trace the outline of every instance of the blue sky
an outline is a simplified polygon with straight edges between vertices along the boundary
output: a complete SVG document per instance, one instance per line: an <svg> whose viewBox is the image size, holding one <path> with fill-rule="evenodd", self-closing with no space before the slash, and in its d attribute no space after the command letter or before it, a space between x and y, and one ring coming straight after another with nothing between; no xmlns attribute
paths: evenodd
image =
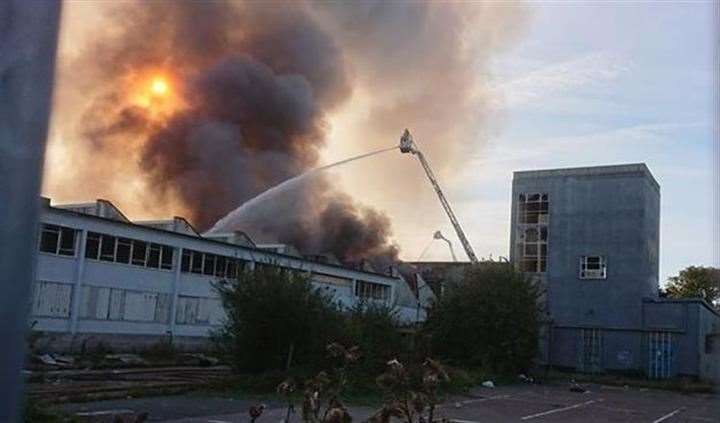
<svg viewBox="0 0 720 423"><path fill-rule="evenodd" d="M454 180L449 190L468 232L482 238L482 242L474 241L480 255L504 255L508 252L510 184L513 170L639 162L645 162L661 185L661 282L687 265L713 264L713 172L718 160L713 149L713 42L717 42L712 2L675 3L573 3L544 2L531 4L532 13L530 27L518 44L495 59L493 88L503 99L503 119L498 132ZM438 260L445 254L442 246L433 246L431 252ZM470 181L459 185L458 180Z"/></svg>

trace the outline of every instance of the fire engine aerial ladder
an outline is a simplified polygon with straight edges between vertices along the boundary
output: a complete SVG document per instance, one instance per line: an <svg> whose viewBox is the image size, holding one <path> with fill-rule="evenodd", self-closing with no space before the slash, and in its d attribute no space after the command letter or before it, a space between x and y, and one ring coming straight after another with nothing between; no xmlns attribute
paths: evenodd
<svg viewBox="0 0 720 423"><path fill-rule="evenodd" d="M438 240L444 240L448 244L452 258L454 262L457 262L457 258L452 245L451 241L447 238L446 238L439 230L434 233L433 238L433 239Z"/></svg>
<svg viewBox="0 0 720 423"><path fill-rule="evenodd" d="M405 129L400 141L400 151L403 153L410 153L417 156L423 167L434 189L438 196L443 207L449 218L468 257L472 263L477 263L478 260L450 205L442 191L436 178L422 152L417 147L413 140L413 138L408 129Z"/></svg>

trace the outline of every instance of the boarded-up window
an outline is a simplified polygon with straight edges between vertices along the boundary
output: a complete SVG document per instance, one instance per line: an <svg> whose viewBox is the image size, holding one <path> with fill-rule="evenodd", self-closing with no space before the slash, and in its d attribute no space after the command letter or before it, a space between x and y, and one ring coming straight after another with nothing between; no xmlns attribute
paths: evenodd
<svg viewBox="0 0 720 423"><path fill-rule="evenodd" d="M43 281L39 281L34 284L32 312L33 316L54 317L59 317L66 318L70 316L70 310L72 289L72 285L62 283Z"/></svg>
<svg viewBox="0 0 720 423"><path fill-rule="evenodd" d="M157 293L127 291L125 294L125 307L123 315L123 320L136 321L142 321L146 322L155 320L155 311L157 303Z"/></svg>
<svg viewBox="0 0 720 423"><path fill-rule="evenodd" d="M224 315L221 303L218 299L184 296L178 297L178 303L176 315L176 323L180 324L195 325L215 325L220 324Z"/></svg>
<svg viewBox="0 0 720 423"><path fill-rule="evenodd" d="M85 319L104 320L119 320L167 323L170 309L170 295L158 293L100 287L86 286L83 289L80 317Z"/></svg>

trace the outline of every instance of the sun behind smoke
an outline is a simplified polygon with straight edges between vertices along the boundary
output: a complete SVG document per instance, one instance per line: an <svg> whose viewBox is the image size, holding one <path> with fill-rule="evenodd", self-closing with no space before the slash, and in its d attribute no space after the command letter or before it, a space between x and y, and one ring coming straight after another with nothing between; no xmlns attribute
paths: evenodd
<svg viewBox="0 0 720 423"><path fill-rule="evenodd" d="M141 107L146 110L151 118L155 121L162 121L175 112L185 106L179 93L175 88L172 77L164 74L150 73L140 77L130 77L129 90L132 94L130 96L130 101L135 105Z"/></svg>
<svg viewBox="0 0 720 423"><path fill-rule="evenodd" d="M165 79L161 77L155 77L152 82L151 89L152 92L157 95L162 96L168 93L168 87L167 83Z"/></svg>

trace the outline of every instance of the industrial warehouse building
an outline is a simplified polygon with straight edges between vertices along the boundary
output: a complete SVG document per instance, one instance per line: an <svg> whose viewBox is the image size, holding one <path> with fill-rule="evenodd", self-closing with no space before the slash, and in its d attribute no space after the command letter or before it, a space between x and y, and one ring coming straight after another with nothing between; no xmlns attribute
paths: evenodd
<svg viewBox="0 0 720 423"><path fill-rule="evenodd" d="M36 345L40 350L69 351L91 348L100 344L119 350L139 349L170 338L177 346L192 349L206 345L212 330L222 323L224 312L213 285L217 281L233 277L241 270L263 265L294 269L309 274L314 285L324 290L343 306L352 306L360 300L378 302L395 307L402 321L408 324L424 317L424 312L410 288L397 271L391 274L348 268L317 256L307 259L285 245L256 245L242 232L202 236L182 217L164 221L131 222L110 202L103 200L85 204L51 206L49 199L43 199L38 239L38 251L35 282L33 288L31 319L33 330L42 335ZM414 287L423 281L413 280ZM424 302L430 298L424 293Z"/></svg>
<svg viewBox="0 0 720 423"><path fill-rule="evenodd" d="M654 379L685 375L720 380L720 353L714 340L720 332L720 315L713 307L700 299L678 300L659 298L658 280L660 187L644 163L625 165L515 172L512 187L512 225L510 245L511 260L518 268L534 277L544 287L543 303L547 319L542 346L544 362L554 366L587 372L624 372L644 374Z"/></svg>

